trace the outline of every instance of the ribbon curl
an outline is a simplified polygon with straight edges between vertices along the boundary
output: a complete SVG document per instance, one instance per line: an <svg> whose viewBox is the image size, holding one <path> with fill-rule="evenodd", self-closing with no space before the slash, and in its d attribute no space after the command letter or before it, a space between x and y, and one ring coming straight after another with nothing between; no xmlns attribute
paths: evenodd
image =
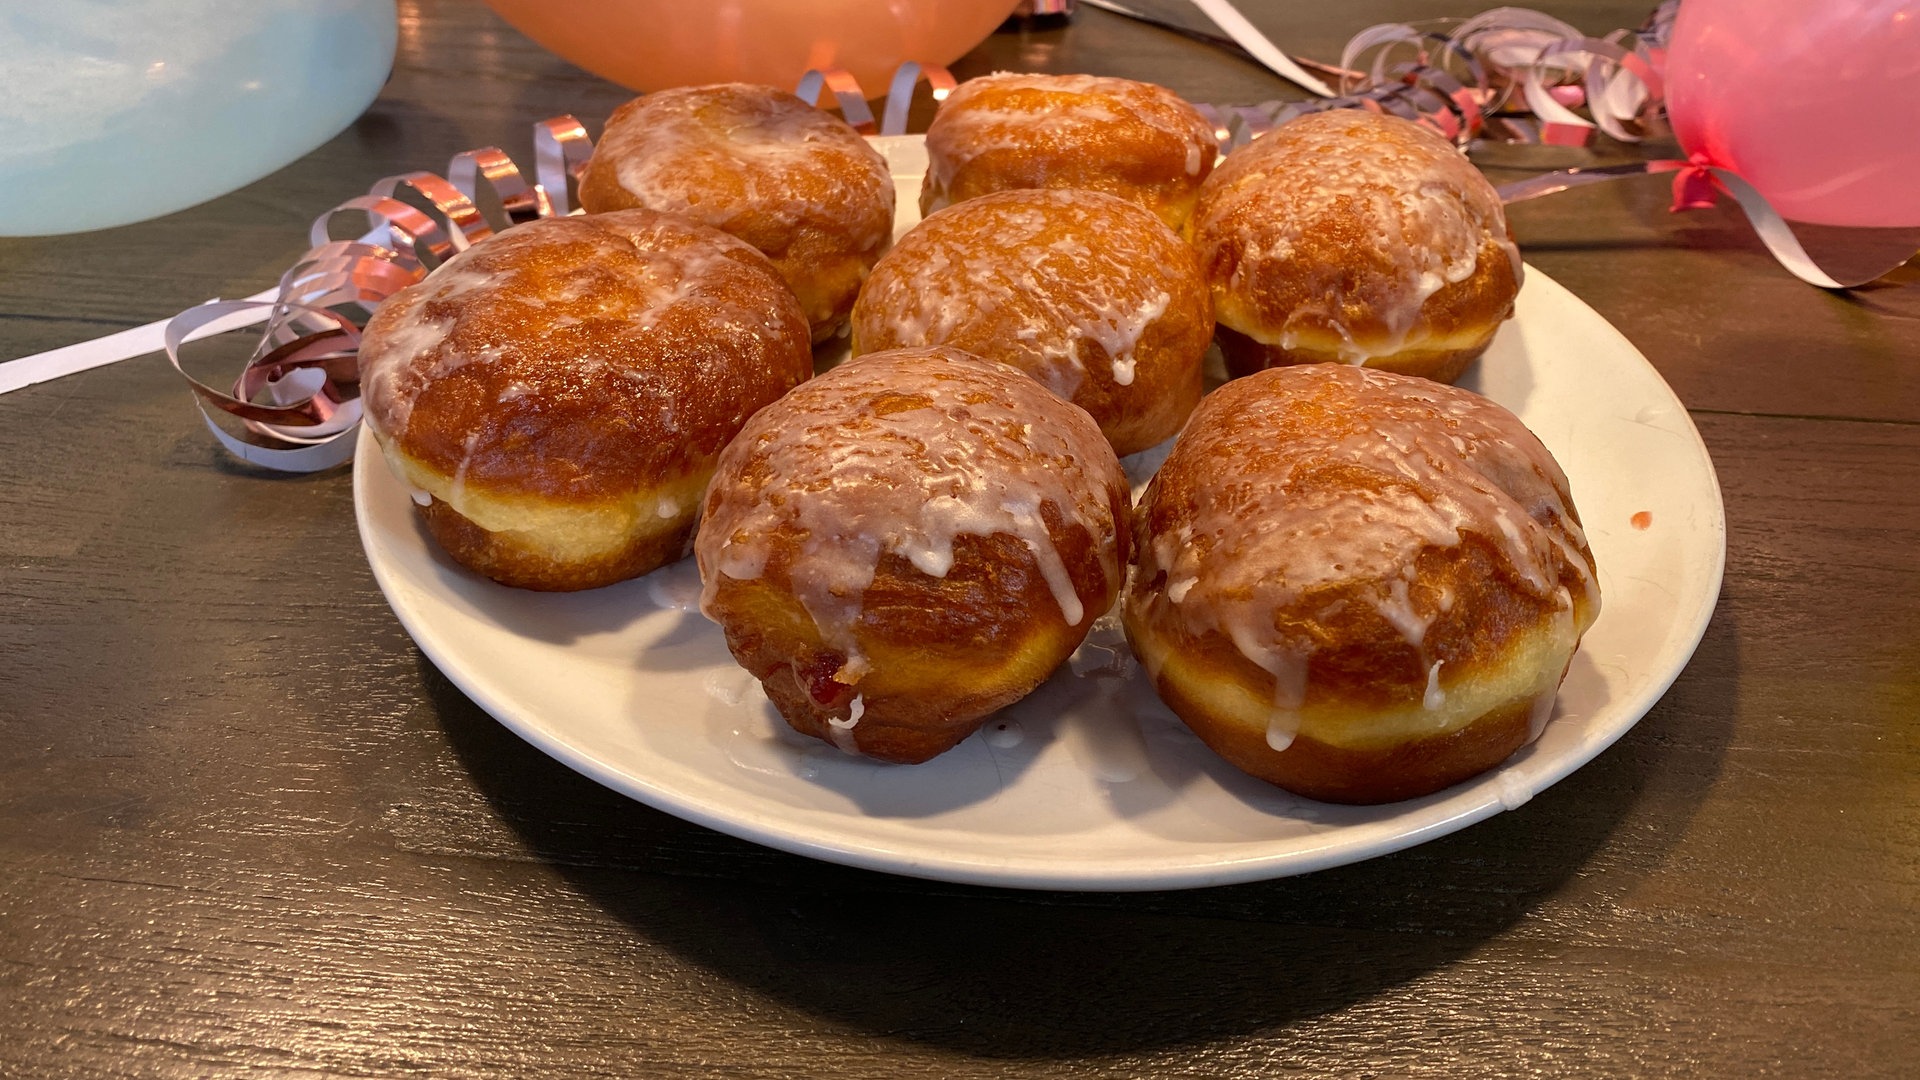
<svg viewBox="0 0 1920 1080"><path fill-rule="evenodd" d="M1640 142L1668 131L1665 115L1666 57L1680 0L1664 0L1640 27L1592 38L1561 20L1525 8L1499 7L1469 19L1383 24L1363 29L1348 41L1337 68L1340 95L1329 100L1201 107L1226 150L1232 150L1305 113L1335 108L1361 108L1397 115L1431 128L1464 149L1489 142L1526 143L1575 147L1589 146L1596 131L1622 143ZM1723 193L1734 198L1771 254L1798 279L1823 288L1850 288L1870 282L1907 261L1911 253L1863 273L1837 274L1819 265L1795 236L1791 225L1746 181L1706 154L1696 152L1685 160L1660 159L1617 166L1565 169L1499 187L1506 203L1536 198L1577 186L1652 173L1672 172L1672 211L1710 208Z"/></svg>

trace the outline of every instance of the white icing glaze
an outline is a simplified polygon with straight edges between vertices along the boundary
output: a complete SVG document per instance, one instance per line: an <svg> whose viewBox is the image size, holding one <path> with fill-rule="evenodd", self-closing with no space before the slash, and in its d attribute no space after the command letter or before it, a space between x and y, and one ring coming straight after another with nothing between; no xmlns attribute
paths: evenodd
<svg viewBox="0 0 1920 1080"><path fill-rule="evenodd" d="M1276 707L1270 714L1266 734L1266 741L1269 747L1276 751L1285 751L1290 747L1298 734L1301 721L1297 710Z"/></svg>
<svg viewBox="0 0 1920 1080"><path fill-rule="evenodd" d="M860 754L857 739L853 730L853 723L842 722L835 718L830 717L826 732L832 744L845 754L856 756Z"/></svg>
<svg viewBox="0 0 1920 1080"><path fill-rule="evenodd" d="M1436 659L1429 668L1427 684L1422 700L1422 706L1426 711L1437 712L1445 706L1446 696L1439 684L1439 673L1444 661Z"/></svg>
<svg viewBox="0 0 1920 1080"><path fill-rule="evenodd" d="M1128 676L1136 667L1135 659L1125 637L1118 611L1114 610L1098 618L1082 643L1068 658L1069 669L1077 678L1119 678Z"/></svg>
<svg viewBox="0 0 1920 1080"><path fill-rule="evenodd" d="M1202 304L1199 270L1176 236L1142 209L1109 195L1079 190L1018 190L983 196L943 211L906 234L874 268L856 305L855 326L863 350L949 343L1021 368L1069 400L1088 388L1088 358L1103 359L1107 384L1125 387L1134 383L1142 338L1169 310L1176 295L1191 297L1189 310ZM1196 355L1205 341L1193 341Z"/></svg>
<svg viewBox="0 0 1920 1080"><path fill-rule="evenodd" d="M1386 582L1386 594L1374 600L1376 609L1401 635L1408 643L1419 649L1423 644L1426 632L1434 617L1432 613L1423 614L1416 609L1409 592L1408 583L1413 569L1410 564L1403 567L1401 575Z"/></svg>
<svg viewBox="0 0 1920 1080"><path fill-rule="evenodd" d="M1517 809L1533 798L1533 790L1527 779L1517 772L1509 769L1494 772L1493 778L1496 793L1503 809L1510 811Z"/></svg>
<svg viewBox="0 0 1920 1080"><path fill-rule="evenodd" d="M982 737L988 746L998 749L1007 749L1017 746L1025 740L1025 730L1018 720L1003 713L985 725L981 730Z"/></svg>
<svg viewBox="0 0 1920 1080"><path fill-rule="evenodd" d="M1339 602L1365 602L1413 648L1422 652L1432 623L1453 606L1451 594L1414 596L1415 560L1428 549L1453 547L1469 532L1497 547L1519 587L1554 607L1559 639L1573 639L1574 602L1560 578L1570 572L1597 612L1598 590L1558 465L1514 415L1476 394L1431 382L1364 369L1319 365L1266 371L1229 384L1205 401L1142 501L1139 561L1127 600L1129 619L1166 620L1194 636L1215 630L1276 681L1270 744L1291 743L1306 690L1315 638L1277 620L1276 613L1296 610L1314 590L1341 585ZM1428 679L1423 705L1437 711L1446 700L1439 684L1440 661L1422 659ZM1172 476L1183 501L1162 510L1158 504Z"/></svg>
<svg viewBox="0 0 1920 1080"><path fill-rule="evenodd" d="M863 695L856 694L849 705L849 716L843 719L838 717L829 717L828 722L832 727L843 730L850 731L858 724L865 711L865 705Z"/></svg>
<svg viewBox="0 0 1920 1080"><path fill-rule="evenodd" d="M750 695L760 690L762 684L749 673L737 667L709 671L703 680L703 687L712 699L731 709L742 705Z"/></svg>
<svg viewBox="0 0 1920 1080"><path fill-rule="evenodd" d="M1192 237L1205 265L1232 268L1215 289L1259 307L1259 294L1274 295L1273 282L1285 279L1298 302L1281 317L1278 329L1258 336L1288 349L1299 347L1306 334L1320 340L1331 329L1341 358L1355 364L1400 350L1421 327L1422 307L1437 291L1474 276L1483 247L1491 242L1510 262L1516 283L1523 272L1518 248L1510 240L1502 206L1491 184L1446 140L1407 122L1358 110L1332 110L1298 117L1226 158L1205 184L1192 220ZM1308 233L1361 237L1367 256L1329 263L1302 251Z"/></svg>
<svg viewBox="0 0 1920 1080"><path fill-rule="evenodd" d="M1107 584L1121 575L1112 500L1126 491L1124 475L1092 420L1014 370L946 348L875 353L856 358L803 385L754 417L722 455L695 545L704 584L703 609L710 611L720 577L757 580L777 565L826 643L848 659L836 678L853 684L868 668L853 634L882 555L896 554L930 577L944 577L954 564L957 537L1005 534L1022 542L1068 624L1087 617L1079 594L1108 588L1106 584L1073 582L1043 515L1050 506L1066 530L1083 529L1096 539Z"/></svg>
<svg viewBox="0 0 1920 1080"><path fill-rule="evenodd" d="M700 592L700 585L696 569L689 560L680 560L662 567L646 576L648 599L661 609L689 612L697 611Z"/></svg>

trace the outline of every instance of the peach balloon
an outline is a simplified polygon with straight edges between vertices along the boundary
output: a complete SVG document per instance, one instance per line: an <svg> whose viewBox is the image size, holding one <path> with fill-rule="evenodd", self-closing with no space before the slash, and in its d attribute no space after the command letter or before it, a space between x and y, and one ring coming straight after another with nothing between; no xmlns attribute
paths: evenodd
<svg viewBox="0 0 1920 1080"><path fill-rule="evenodd" d="M946 65L978 44L1009 16L1020 0L485 0L509 23L549 50L591 72L639 91L730 81L758 82L790 90L807 69L836 66L850 70L869 97L883 96L896 67L905 60Z"/></svg>

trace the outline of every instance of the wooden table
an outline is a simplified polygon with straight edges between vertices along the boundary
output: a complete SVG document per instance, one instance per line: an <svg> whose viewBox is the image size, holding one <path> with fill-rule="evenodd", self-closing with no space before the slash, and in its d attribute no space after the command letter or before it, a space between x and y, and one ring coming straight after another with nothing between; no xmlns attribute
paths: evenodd
<svg viewBox="0 0 1920 1080"><path fill-rule="evenodd" d="M1290 880L1150 895L1046 894L939 885L816 863L731 839L626 801L535 752L463 698L410 643L376 589L355 536L347 473L273 477L236 464L214 447L165 361L151 356L0 397L0 1076L723 1076L1915 1075L1920 958L1920 273L1843 295L1803 286L1775 265L1733 208L1669 215L1664 181L1590 187L1514 210L1525 255L1624 331L1688 404L1720 470L1730 531L1725 588L1704 642L1669 694L1610 751L1519 809L1405 853ZM542 53L476 5L406 0L394 80L360 122L295 165L229 196L158 221L79 237L0 241L0 357L24 355L266 287L302 248L309 218L384 176L492 142L524 155L529 121L568 110L597 124L625 94ZM962 77L1000 68L1095 72L1157 80L1200 102L1259 101L1289 92L1248 63L1171 34L1086 10L1067 29L1000 34L956 66ZM1313 6L1275 1L1245 8L1299 53L1334 59L1345 36L1376 21L1469 11L1407 0ZM1594 33L1639 22L1648 0L1542 3Z"/></svg>

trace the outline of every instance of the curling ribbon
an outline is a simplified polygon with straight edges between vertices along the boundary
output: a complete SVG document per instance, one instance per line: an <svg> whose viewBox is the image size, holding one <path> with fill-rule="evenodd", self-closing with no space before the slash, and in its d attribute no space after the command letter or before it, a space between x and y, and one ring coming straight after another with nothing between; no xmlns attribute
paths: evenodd
<svg viewBox="0 0 1920 1080"><path fill-rule="evenodd" d="M1195 6L1250 55L1273 72L1320 97L1330 98L1337 96L1325 83L1308 72L1276 46L1226 0L1192 0Z"/></svg>
<svg viewBox="0 0 1920 1080"><path fill-rule="evenodd" d="M272 303L218 302L187 310L167 324L164 344L170 362L192 388L205 421L223 447L250 463L278 471L309 472L340 465L351 458L359 420L357 352L360 325L382 301L480 240L520 222L554 214L567 198L566 177L558 177L558 202L538 180L530 186L509 157L493 146L455 154L447 170L451 180L428 172L414 172L381 179L369 191L318 216L310 231L311 249L284 274ZM188 374L180 358L186 344L243 323L265 308L267 326L229 394ZM584 160L585 129L569 116L536 126L536 145L543 142L563 168ZM368 226L352 240L335 238L337 221L359 215ZM208 407L241 421L241 433L222 427Z"/></svg>
<svg viewBox="0 0 1920 1080"><path fill-rule="evenodd" d="M904 135L907 131L911 106L917 87L923 82L928 86L931 99L936 105L946 99L957 87L956 81L948 70L937 65L923 65L908 60L897 69L889 87L880 134L888 136Z"/></svg>
<svg viewBox="0 0 1920 1080"><path fill-rule="evenodd" d="M591 154L593 143L579 119L565 115L534 124L535 176L531 183L509 156L494 146L454 154L444 176L422 170L380 179L364 194L320 214L310 229L310 250L283 276L273 300L217 301L184 311L167 324L162 341L170 363L190 385L209 429L224 448L250 463L276 471L309 472L333 467L351 459L360 419L357 358L360 327L382 301L474 244L519 223L577 212L577 183ZM829 68L806 72L796 93L812 103L831 90L846 120L864 134L904 134L913 97L923 83L937 103L955 88L955 79L940 65L909 63L898 68L889 89L883 121L877 124L857 82L843 69ZM187 344L261 323L267 326L229 393L189 375L181 358ZM351 222L346 238L337 233L342 221Z"/></svg>
<svg viewBox="0 0 1920 1080"><path fill-rule="evenodd" d="M193 387L204 422L220 444L240 459L280 471L311 472L342 464L351 457L360 414L355 367L358 327L330 310L281 302L212 302L182 313L168 324L164 345L170 363ZM268 338L278 344L250 360L236 383L234 393L229 395L190 376L181 365L180 355L186 343L221 332L237 320L251 325L254 311L269 308L274 328ZM242 419L248 429L296 449L270 448L228 433L207 410L208 405ZM302 325L314 328L306 334L295 332Z"/></svg>
<svg viewBox="0 0 1920 1080"><path fill-rule="evenodd" d="M1821 288L1842 289L1865 285L1905 262L1911 255L1870 272L1836 276L1820 266L1795 236L1790 225L1752 185L1732 171L1714 165L1698 153L1689 160L1668 159L1600 167L1568 169L1500 186L1496 190L1506 204L1547 196L1574 187L1635 176L1675 172L1673 212L1712 206L1717 191L1723 191L1735 199L1767 250L1786 269L1801 281Z"/></svg>
<svg viewBox="0 0 1920 1080"><path fill-rule="evenodd" d="M1479 139L1585 147L1596 130L1620 142L1637 142L1665 129L1665 66L1680 0L1665 0L1639 29L1592 37L1555 18L1523 8L1500 7L1451 26L1438 23L1384 24L1367 28L1348 40L1339 64L1341 96L1327 101L1272 102L1251 106L1201 107L1225 150L1232 150L1303 113L1333 108L1363 108L1413 119L1466 148ZM1776 261L1802 281L1824 288L1849 288L1871 281L1905 261L1900 259L1867 274L1836 275L1816 264L1785 220L1751 184L1705 154L1695 153L1686 160L1660 160L1613 167L1562 170L1500 188L1507 202L1535 198L1571 187L1629 176L1673 171L1673 211L1710 207L1723 192L1735 199Z"/></svg>
<svg viewBox="0 0 1920 1080"><path fill-rule="evenodd" d="M796 95L810 104L819 106L823 87L832 91L845 121L863 135L877 134L875 120L859 84L849 71L836 66L818 69L810 69L803 74L795 91Z"/></svg>
<svg viewBox="0 0 1920 1080"><path fill-rule="evenodd" d="M1422 123L1463 147L1479 140L1585 146L1596 128L1621 141L1637 141L1659 128L1662 85L1659 73L1677 2L1668 0L1640 28L1593 39L1561 20L1525 8L1500 7L1453 25L1435 22L1382 24L1365 28L1346 42L1339 64L1325 69L1338 75L1338 93L1326 100L1201 107L1227 151L1231 150L1304 113L1336 108L1365 108ZM1591 120L1571 110L1584 103ZM1517 88L1524 110L1511 101Z"/></svg>

